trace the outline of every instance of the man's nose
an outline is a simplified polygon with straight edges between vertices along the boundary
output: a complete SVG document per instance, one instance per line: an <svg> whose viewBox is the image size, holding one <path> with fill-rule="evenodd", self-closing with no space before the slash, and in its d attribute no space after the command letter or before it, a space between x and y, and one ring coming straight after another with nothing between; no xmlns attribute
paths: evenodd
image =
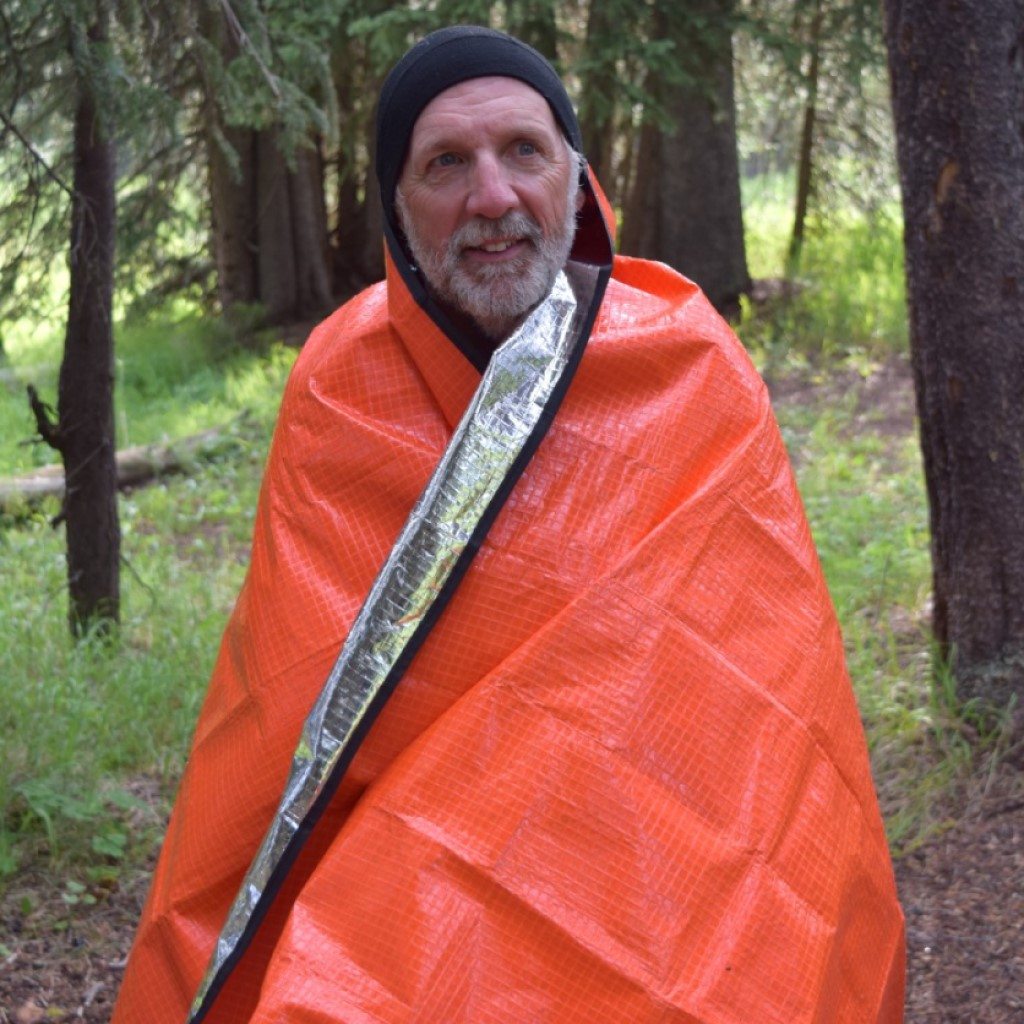
<svg viewBox="0 0 1024 1024"><path fill-rule="evenodd" d="M469 195L467 199L467 213L471 216L479 216L496 220L519 205L518 195L512 185L508 169L494 156L488 155L477 160L472 169Z"/></svg>

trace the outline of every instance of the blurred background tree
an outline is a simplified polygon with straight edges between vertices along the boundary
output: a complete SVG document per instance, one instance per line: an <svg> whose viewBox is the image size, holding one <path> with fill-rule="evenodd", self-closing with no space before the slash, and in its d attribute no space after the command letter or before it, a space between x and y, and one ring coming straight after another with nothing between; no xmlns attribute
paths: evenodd
<svg viewBox="0 0 1024 1024"><path fill-rule="evenodd" d="M742 176L798 168L791 249L795 263L808 219L836 186L868 202L881 191L861 180L881 164L888 137L879 15L872 0L593 0L509 0L502 4L452 0L397 5L376 0L187 0L112 0L110 103L117 105L118 301L141 309L182 293L222 310L257 304L268 322L311 320L382 273L382 246L372 167L372 113L382 76L413 39L435 27L463 20L517 31L555 61L577 101L588 157L621 216L621 250L663 260L697 280L721 308L733 311L748 287L739 186ZM65 102L68 68L62 36L91 5L8 0L0 20L5 67L0 103L5 119L0 161L6 184L0 196L0 321L52 302L53 259L65 246L68 193L55 183L70 176L72 115Z"/></svg>

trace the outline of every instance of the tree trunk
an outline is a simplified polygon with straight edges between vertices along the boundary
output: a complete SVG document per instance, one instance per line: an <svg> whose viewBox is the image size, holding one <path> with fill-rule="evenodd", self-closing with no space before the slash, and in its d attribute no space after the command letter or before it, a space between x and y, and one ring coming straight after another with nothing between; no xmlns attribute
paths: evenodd
<svg viewBox="0 0 1024 1024"><path fill-rule="evenodd" d="M375 125L375 103L382 84L382 77L373 53L369 52L364 38L351 39L341 31L332 52L332 65L339 119L340 150L337 189L337 222L334 246L335 287L343 294L352 294L370 283L380 280L384 274L383 245L383 220L374 165Z"/></svg>
<svg viewBox="0 0 1024 1024"><path fill-rule="evenodd" d="M639 159L639 154L642 138L642 130L635 122L630 112L623 117L619 130L623 150L622 157L615 168L613 175L612 191L621 210L628 211L637 202L634 187Z"/></svg>
<svg viewBox="0 0 1024 1024"><path fill-rule="evenodd" d="M208 166L213 247L217 276L217 290L222 309L227 310L238 304L251 304L258 300L258 280L254 255L257 250L255 178L255 137L253 132L239 128L215 129L211 124L207 134ZM237 163L234 168L224 149L227 144L235 151Z"/></svg>
<svg viewBox="0 0 1024 1024"><path fill-rule="evenodd" d="M83 75L78 78L78 94L74 122L74 167L70 249L70 303L63 358L59 375L57 444L62 456L67 484L63 512L66 525L70 628L77 637L93 626L104 629L119 619L119 579L120 535L117 507L113 397L113 353L112 310L115 227L115 151L110 123L100 117L94 83ZM87 34L93 49L107 41L103 10Z"/></svg>
<svg viewBox="0 0 1024 1024"><path fill-rule="evenodd" d="M678 53L685 59L685 80L677 83L658 82L651 88L674 123L675 131L665 131L650 117L642 127L634 196L623 230L623 251L668 263L698 283L721 313L732 314L738 311L739 297L750 289L744 243L735 116L731 31L729 25L734 0L704 0L687 6L688 15L702 15L703 29L698 36L678 17L670 18L670 0L661 0L655 10L655 36L673 33Z"/></svg>
<svg viewBox="0 0 1024 1024"><path fill-rule="evenodd" d="M328 260L328 234L319 163L315 151L301 148L294 153L292 170L278 147L277 132L270 130L252 132L242 129L227 129L222 132L239 156L233 168L214 132L208 135L211 214L219 296L225 310L238 303L260 302L265 306L267 322L279 323L322 316L333 306Z"/></svg>
<svg viewBox="0 0 1024 1024"><path fill-rule="evenodd" d="M267 320L272 323L285 322L294 317L297 293L297 276L294 258L295 245L289 196L289 172L283 155L278 148L274 134L269 131L259 131L256 143L256 179L257 213L256 226L259 300L265 305Z"/></svg>
<svg viewBox="0 0 1024 1024"><path fill-rule="evenodd" d="M323 191L322 167L316 149L304 148L294 154L295 169L288 171L289 208L292 224L293 254L295 273L295 285L294 308L300 318L322 317L333 308L328 265L328 232Z"/></svg>
<svg viewBox="0 0 1024 1024"><path fill-rule="evenodd" d="M557 63L557 28L553 0L509 0L507 7L508 32L532 46L553 63Z"/></svg>
<svg viewBox="0 0 1024 1024"><path fill-rule="evenodd" d="M999 705L1024 701L1024 354L1020 331L1024 320L1024 5L1018 0L886 0L886 28L903 202L911 347L932 533L935 635L951 657L962 698L980 697Z"/></svg>
<svg viewBox="0 0 1024 1024"><path fill-rule="evenodd" d="M809 43L810 58L806 84L807 93L805 99L803 120L799 147L794 217L794 222L787 257L788 270L792 273L798 269L805 235L805 228L811 192L813 163L813 149L816 119L820 70L820 41L823 18L823 0L815 0L815 8L811 23Z"/></svg>
<svg viewBox="0 0 1024 1024"><path fill-rule="evenodd" d="M590 0L587 21L584 54L589 66L581 75L579 118L585 156L612 202L614 190L611 172L613 145L615 140L614 123L619 88L614 55L621 47L613 24L612 7L606 0Z"/></svg>
<svg viewBox="0 0 1024 1024"><path fill-rule="evenodd" d="M322 170L312 150L297 148L290 166L278 146L279 133L272 129L254 130L229 126L213 98L217 91L210 75L204 67L204 85L207 95L206 124L212 240L218 277L218 292L224 311L239 303L262 303L269 323L319 318L333 307L328 255L328 233L323 195ZM219 49L226 63L236 54L238 44L220 12L204 6L201 21L201 32ZM235 159L229 159L228 150L234 150Z"/></svg>
<svg viewBox="0 0 1024 1024"><path fill-rule="evenodd" d="M380 280L384 275L383 222L383 212L381 206L379 184L375 169L374 140L375 129L372 117L366 125L368 163L365 179L364 199L362 216L361 249L358 255L358 263L359 271L366 282ZM377 90L379 94L379 83L377 83Z"/></svg>
<svg viewBox="0 0 1024 1024"><path fill-rule="evenodd" d="M328 177L330 169L326 151L326 144L323 135L317 134L315 145L308 153L307 172L309 176L309 186L310 206L308 213L311 221L311 237L316 238L323 258L318 264L317 274L322 267L323 277L317 284L328 303L328 309L333 308L332 298L334 293L329 211L327 199Z"/></svg>
<svg viewBox="0 0 1024 1024"><path fill-rule="evenodd" d="M345 31L339 30L333 43L331 64L338 116L338 147L335 203L336 219L332 235L332 277L335 294L350 295L365 283L359 279L357 253L361 252L365 242L362 232L364 227L363 208L359 193L361 179L359 158L360 124L358 115L359 91L356 86L357 58L357 41L350 39Z"/></svg>

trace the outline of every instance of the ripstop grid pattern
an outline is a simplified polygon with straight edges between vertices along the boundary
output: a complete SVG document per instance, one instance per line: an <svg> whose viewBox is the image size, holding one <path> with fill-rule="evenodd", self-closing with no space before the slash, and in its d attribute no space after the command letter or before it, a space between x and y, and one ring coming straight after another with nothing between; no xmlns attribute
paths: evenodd
<svg viewBox="0 0 1024 1024"><path fill-rule="evenodd" d="M641 1022L655 1024L892 1024L901 1019L903 926L839 634L764 388L728 329L690 284L660 265L620 259L581 368L551 429L495 523L476 561L371 731L264 926L207 1019L213 1024L437 1024ZM326 320L306 345L289 384L262 494L250 573L228 629L114 1020L118 1024L182 1022L228 905L272 814L299 729L361 602L476 385L476 372L420 311L394 275Z"/></svg>

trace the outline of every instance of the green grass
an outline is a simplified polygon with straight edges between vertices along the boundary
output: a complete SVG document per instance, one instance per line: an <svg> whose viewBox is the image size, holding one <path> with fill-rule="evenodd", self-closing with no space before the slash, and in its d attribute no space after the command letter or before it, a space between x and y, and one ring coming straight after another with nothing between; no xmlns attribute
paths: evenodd
<svg viewBox="0 0 1024 1024"><path fill-rule="evenodd" d="M0 590L0 737L5 755L0 770L0 879L41 858L63 868L72 865L98 872L115 870L124 857L149 849L158 817L132 794L141 787L169 793L176 781L224 624L244 575L252 520L266 449L283 385L295 352L270 344L249 352L238 347L236 329L188 313L119 330L119 443L145 443L223 425L224 441L188 476L177 476L120 498L123 541L122 628L115 644L96 637L74 646L68 640L63 532L48 525L57 503L0 519L0 553L4 566L4 585ZM13 444L9 423L28 433L20 386L0 394L0 422L4 427L0 472L8 475L52 458L52 452ZM25 335L7 349L15 367L36 365L56 357L53 337Z"/></svg>
<svg viewBox="0 0 1024 1024"><path fill-rule="evenodd" d="M883 436L854 421L851 401L830 404L782 404L778 411L784 437L796 465L798 480L818 552L844 635L849 670L865 725L875 778L895 852L911 847L935 827L934 809L945 788L968 766L969 751L959 745L955 751L940 749L947 718L934 690L928 620L930 581L926 499L916 438Z"/></svg>
<svg viewBox="0 0 1024 1024"><path fill-rule="evenodd" d="M273 343L272 335L253 333L253 316L241 314L231 323L172 305L146 321L121 324L115 332L115 414L118 447L183 437L229 423L243 412L271 421L280 398L280 384L295 353ZM0 391L0 474L11 475L55 461L54 452L44 445L28 443L35 430L25 395L25 384L34 382L46 402L57 405L57 380L63 337L57 326L29 330L20 325L4 338L9 361Z"/></svg>
<svg viewBox="0 0 1024 1024"><path fill-rule="evenodd" d="M929 629L930 569L926 498L916 437L877 431L853 413L854 383L837 399L834 381L826 396L781 403L777 411L788 448L794 460L803 499L844 636L848 666L864 722L875 779L893 852L899 857L949 825L945 817L954 796L983 791L991 781L1010 738L1007 718L994 717L989 709L959 700L952 675L934 651Z"/></svg>
<svg viewBox="0 0 1024 1024"><path fill-rule="evenodd" d="M0 776L0 876L39 853L80 861L114 842L128 842L131 808L124 782L145 774L170 787L177 775L223 626L244 573L246 547L264 448L255 439L220 462L201 468L194 477L172 479L124 498L120 507L124 534L123 627L117 644L94 638L75 646L69 642L65 622L66 587L62 537L40 515L2 532L5 585L0 595L3 642L0 646L0 671L5 682L0 726L5 757Z"/></svg>
<svg viewBox="0 0 1024 1024"><path fill-rule="evenodd" d="M930 568L926 497L916 433L909 429L905 436L877 430L855 416L856 381L892 358L906 358L907 336L901 221L898 206L890 204L870 213L847 210L810 224L792 295L745 307L738 331L763 372L772 377L796 376L825 386L778 410L822 563L844 635L848 664L864 723L889 837L897 854L911 849L942 825L943 799L998 755L999 734L958 703L950 676L934 653L929 630ZM792 185L777 175L747 186L745 216L749 266L754 279L786 276L786 253L792 222ZM827 387L841 373L850 387Z"/></svg>
<svg viewBox="0 0 1024 1024"><path fill-rule="evenodd" d="M853 211L830 214L826 220L809 222L799 265L794 272L796 294L788 301L772 301L768 309L756 311L747 303L742 327L745 343L775 360L789 358L796 352L816 363L843 358L854 352L876 356L907 350L907 335L901 214L897 205L887 205L872 213ZM759 189L750 189L744 214L749 268L754 279L786 277L786 254L792 223L792 199L782 179L772 179Z"/></svg>

